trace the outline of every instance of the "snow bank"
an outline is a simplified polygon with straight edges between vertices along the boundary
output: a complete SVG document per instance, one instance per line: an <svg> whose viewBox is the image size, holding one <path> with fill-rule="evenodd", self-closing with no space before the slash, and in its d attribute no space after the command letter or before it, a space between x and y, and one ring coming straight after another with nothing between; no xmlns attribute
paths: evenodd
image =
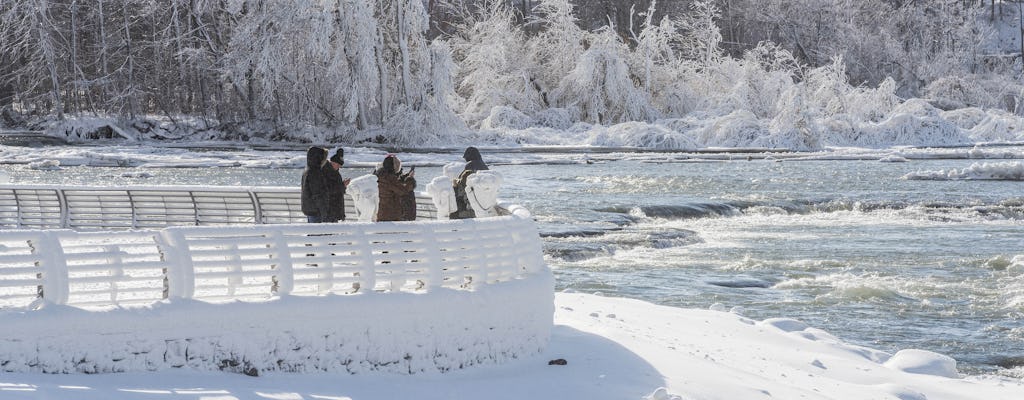
<svg viewBox="0 0 1024 400"><path fill-rule="evenodd" d="M906 174L902 178L908 180L1006 180L1019 181L1024 180L1024 163L1018 162L974 163L969 167L961 169L957 169L929 171L919 171Z"/></svg>
<svg viewBox="0 0 1024 400"><path fill-rule="evenodd" d="M167 301L143 308L117 308L99 312L51 305L35 311L0 311L0 325L5 327L0 343L0 370L7 372L90 373L161 370L178 367L207 371L225 370L253 375L269 371L307 372L322 371L355 374L374 372L409 374L450 371L480 364L496 364L542 352L549 339L552 322L552 297L553 279L550 274L539 274L527 279L489 285L470 291L443 289L421 294L401 293L306 297L287 296L264 302L237 302L213 304L185 300Z"/></svg>
<svg viewBox="0 0 1024 400"><path fill-rule="evenodd" d="M843 96L844 101L836 100L823 105L818 103L830 97L802 91L790 91L779 99L772 99L772 112L759 111L763 106L736 105L714 110L696 110L684 115L670 115L663 119L645 118L606 125L581 122L577 108L551 108L526 112L507 106L493 106L480 123L480 130L469 130L447 112L432 116L426 111L409 111L388 121L387 129L343 132L312 128L287 132L278 137L254 132L237 134L219 133L198 125L186 135L187 127L171 127L164 123L142 120L130 123L101 118L81 118L68 120L50 129L47 133L74 142L116 139L132 142L147 141L158 143L228 140L232 143L271 146L282 141L306 143L369 142L400 131L407 134L395 140L401 144L425 147L459 147L484 143L496 145L537 145L627 147L670 150L685 150L715 148L762 148L813 151L831 147L889 148L895 146L946 146L985 143L1011 143L1024 141L1024 117L995 109L965 108L943 112L924 99L910 99L902 103L885 100L887 91L880 88L876 92L856 89ZM117 160L102 160L92 154L103 150L85 149L77 160L63 159L62 165L102 165L133 166L157 163L174 158L163 152L144 158L131 157ZM257 158L238 161L241 166L272 168L305 166L303 159L271 160ZM49 154L33 159L20 159L15 162L30 162L47 159ZM196 160L197 165L216 166L216 162Z"/></svg>
<svg viewBox="0 0 1024 400"><path fill-rule="evenodd" d="M956 361L950 357L929 351L913 349L906 349L898 352L892 357L884 363L886 367L905 372L912 373L932 375L950 378L959 378L959 374L956 367Z"/></svg>
<svg viewBox="0 0 1024 400"><path fill-rule="evenodd" d="M191 400L202 395L249 400L268 399L410 399L425 400L458 398L504 400L532 398L584 400L599 399L773 400L778 399L837 400L890 399L941 399L945 400L1016 399L1024 392L1023 381L996 377L950 377L909 372L888 366L911 359L848 344L796 320L780 318L757 322L733 313L659 306L640 301L562 292L554 296L554 325L550 341L542 352L523 355L506 363L444 373L428 370L421 376L379 374L298 374L266 373L255 379L233 373L199 372L173 368L150 373L48 375L33 373L5 373L0 398L73 398L77 400L126 400L147 396L167 400ZM443 319L460 323L498 321L497 313L472 312L459 318ZM393 336L390 346L422 341L417 336ZM328 323L320 319L303 319L294 327ZM378 317L388 324L405 317L405 313ZM291 303L304 315L315 314L302 304ZM444 304L462 311L471 310L470 305ZM285 323L295 322L286 311L282 316ZM548 365L558 358L566 361L565 365ZM942 358L925 354L923 360ZM179 324L173 328L187 330L187 325Z"/></svg>

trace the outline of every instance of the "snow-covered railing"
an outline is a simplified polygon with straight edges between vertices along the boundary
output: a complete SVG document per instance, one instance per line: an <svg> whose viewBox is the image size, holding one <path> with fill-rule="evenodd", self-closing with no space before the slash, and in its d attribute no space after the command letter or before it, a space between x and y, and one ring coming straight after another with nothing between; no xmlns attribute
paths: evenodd
<svg viewBox="0 0 1024 400"><path fill-rule="evenodd" d="M1 185L0 190L0 228L99 230L159 228L170 226L206 226L297 223L307 221L300 208L300 190L295 187L156 186L136 186L120 188L76 186L36 185ZM417 217L431 219L437 215L430 198L423 195L417 195ZM355 214L351 199L346 196L346 215L352 220Z"/></svg>
<svg viewBox="0 0 1024 400"><path fill-rule="evenodd" d="M264 299L274 295L310 295L379 292L427 292L437 288L465 289L478 285L514 280L544 270L540 240L533 222L525 210L513 208L514 215L472 220L327 224L254 225L247 227L173 227L157 230L114 232L80 232L68 230L26 230L0 231L0 307L24 307L38 301L79 306L151 303L168 297L205 300Z"/></svg>

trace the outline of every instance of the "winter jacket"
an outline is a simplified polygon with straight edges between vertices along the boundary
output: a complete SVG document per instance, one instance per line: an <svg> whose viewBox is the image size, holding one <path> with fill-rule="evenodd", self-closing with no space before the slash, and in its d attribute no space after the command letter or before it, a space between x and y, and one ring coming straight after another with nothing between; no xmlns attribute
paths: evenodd
<svg viewBox="0 0 1024 400"><path fill-rule="evenodd" d="M331 164L328 163L324 165L323 170L325 177L326 188L329 195L329 211L325 221L330 222L345 221L345 188L342 177L339 170L335 170Z"/></svg>
<svg viewBox="0 0 1024 400"><path fill-rule="evenodd" d="M477 171L468 168L463 171L455 181L453 185L457 208L455 212L449 214L449 219L456 219L475 218L475 212L470 205L467 193L467 181L469 176Z"/></svg>
<svg viewBox="0 0 1024 400"><path fill-rule="evenodd" d="M377 221L394 221L413 220L415 216L415 198L414 192L416 185L415 178L406 174L397 173L382 167L374 172L378 179L379 201L377 216ZM412 200L412 212L410 216L409 203L410 196Z"/></svg>
<svg viewBox="0 0 1024 400"><path fill-rule="evenodd" d="M465 169L453 183L457 207L458 210L448 215L450 219L454 219L475 218L475 213L469 203L466 187L468 177L477 171L489 169L482 159L482 157L478 149L474 147L468 147L465 151L463 157L467 162Z"/></svg>
<svg viewBox="0 0 1024 400"><path fill-rule="evenodd" d="M323 168L327 160L327 150L317 147L310 147L307 153L307 166L303 173L301 183L301 208L304 215L311 216L318 216L322 218L327 218L330 214L329 207L331 199L327 189L326 179Z"/></svg>

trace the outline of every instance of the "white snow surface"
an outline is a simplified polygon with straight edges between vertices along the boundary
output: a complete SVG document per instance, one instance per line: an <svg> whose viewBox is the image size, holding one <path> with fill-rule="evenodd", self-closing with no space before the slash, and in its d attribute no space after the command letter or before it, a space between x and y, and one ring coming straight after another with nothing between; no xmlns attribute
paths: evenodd
<svg viewBox="0 0 1024 400"><path fill-rule="evenodd" d="M1019 399L1024 393L1024 382L999 377L958 377L949 357L917 350L900 352L895 355L842 342L834 336L791 319L780 318L757 322L729 312L665 307L634 300L573 293L555 294L554 329L550 342L540 354L460 370L409 375L379 372L361 374L273 372L254 377L225 372L204 372L188 368L173 368L149 373L76 374L0 373L0 398L14 400L35 399L117 400L236 399L444 399L460 398L517 399L684 399L688 400L739 399L876 399ZM548 365L549 360L566 359L566 365ZM187 332L187 324L177 328Z"/></svg>

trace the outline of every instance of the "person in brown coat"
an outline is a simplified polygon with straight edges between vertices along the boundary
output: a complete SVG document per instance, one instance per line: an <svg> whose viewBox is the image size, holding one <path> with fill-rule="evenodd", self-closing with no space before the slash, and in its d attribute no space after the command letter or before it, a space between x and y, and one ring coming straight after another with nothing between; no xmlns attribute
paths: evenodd
<svg viewBox="0 0 1024 400"><path fill-rule="evenodd" d="M414 192L416 185L414 170L403 174L400 160L394 155L388 155L380 166L374 173L378 179L379 203L377 215L377 221L394 221L413 220L415 216L415 202ZM412 211L408 208L410 196L413 200Z"/></svg>

